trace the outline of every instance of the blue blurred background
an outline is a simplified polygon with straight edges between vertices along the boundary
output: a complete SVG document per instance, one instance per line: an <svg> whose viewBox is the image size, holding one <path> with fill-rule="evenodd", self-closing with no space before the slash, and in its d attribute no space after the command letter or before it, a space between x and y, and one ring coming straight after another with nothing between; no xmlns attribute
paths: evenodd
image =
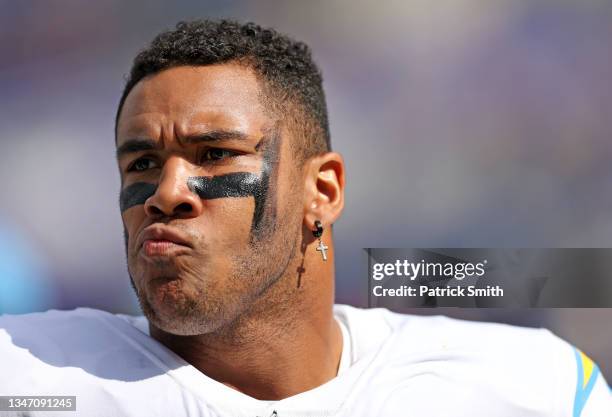
<svg viewBox="0 0 612 417"><path fill-rule="evenodd" d="M612 3L605 0L557 0L523 1L455 0L451 2L413 1L119 1L0 1L0 314L86 306L133 314L139 310L126 273L118 200L119 180L114 158L113 118L126 73L135 54L161 30L173 27L177 21L202 17L231 17L270 25L310 44L324 75L330 113L333 147L345 155L348 168L346 212L335 227L338 302L360 305L367 304L366 272L361 261L365 247L612 247L612 53ZM547 327L589 352L612 380L612 309L513 310L444 311L452 315Z"/></svg>

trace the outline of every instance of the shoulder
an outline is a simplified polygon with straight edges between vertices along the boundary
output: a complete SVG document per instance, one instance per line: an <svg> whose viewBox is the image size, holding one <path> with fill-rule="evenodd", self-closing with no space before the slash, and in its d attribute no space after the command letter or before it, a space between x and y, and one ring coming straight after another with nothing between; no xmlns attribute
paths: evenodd
<svg viewBox="0 0 612 417"><path fill-rule="evenodd" d="M344 305L334 305L335 316L344 321L352 332L366 332L379 338L383 337L392 344L399 345L406 343L410 348L410 352L420 350L427 351L436 350L461 349L469 351L488 352L513 351L517 353L523 351L535 353L533 349L540 350L545 350L551 347L561 348L567 344L547 330L515 326L503 324L456 319L441 315L429 316L396 313L384 308L363 309Z"/></svg>
<svg viewBox="0 0 612 417"><path fill-rule="evenodd" d="M11 378L0 378L0 395L28 396L33 395L68 395L77 397L78 409L87 411L87 416L134 415L168 415L167 409L181 409L176 399L182 397L182 386L176 383L169 373L183 365L177 356L140 330L146 323L145 319L111 314L103 311L82 308L71 311L53 311L15 316L0 316L0 370ZM150 392L163 392L168 395L151 397Z"/></svg>
<svg viewBox="0 0 612 417"><path fill-rule="evenodd" d="M406 347L411 346L408 350L414 358L439 364L447 368L444 372L449 379L458 378L466 384L472 384L496 392L500 395L524 399L540 405L547 398L552 400L560 390L567 390L574 382L559 380L561 363L567 362L569 366L575 366L572 346L546 329L521 327L504 324L462 320L441 316L419 317L410 316L396 328L389 352L390 363L401 364L407 362Z"/></svg>
<svg viewBox="0 0 612 417"><path fill-rule="evenodd" d="M33 313L21 315L0 315L0 352L6 352L20 347L28 349L32 353L44 352L45 356L56 356L59 361L67 352L86 351L98 351L105 348L109 345L113 345L118 336L133 327L128 321L116 315L104 311L86 308L81 308L69 311L52 310L41 313Z"/></svg>
<svg viewBox="0 0 612 417"><path fill-rule="evenodd" d="M579 416L573 410L588 410L589 407L608 412L610 396L605 381L592 361L577 349L548 330L522 327L503 324L461 320L442 316L423 316L399 314L383 309L364 310L349 308L345 312L354 322L361 321L369 328L387 334L379 355L375 371L378 381L386 380L390 404L396 400L400 402L408 395L423 399L423 407L441 407L440 411L447 412L458 404L469 404L476 412L486 406L528 415ZM433 394L449 399L443 403L429 401ZM602 392L595 398L598 389ZM603 407L599 402L608 404Z"/></svg>
<svg viewBox="0 0 612 417"><path fill-rule="evenodd" d="M385 334L391 344L398 345L407 344L409 352L426 351L451 350L476 353L486 356L492 354L497 358L502 351L518 355L522 352L528 353L531 358L536 358L539 353L550 353L551 349L556 350L572 350L571 346L548 330L541 328L532 328L496 323L463 320L440 315L426 316L396 313L383 308L363 309L347 306L335 306L336 316L343 315L354 327L372 330L378 329L381 334ZM406 349L402 349L402 353L407 353Z"/></svg>
<svg viewBox="0 0 612 417"><path fill-rule="evenodd" d="M540 368L549 368L552 364L551 352L574 355L572 346L545 329L538 329L495 323L461 320L439 315L435 316L424 316L395 313L383 308L363 309L347 306L335 306L335 314L346 322L351 332L368 334L368 339L383 339L386 345L386 356L389 361L404 361L413 356L424 355L433 359L436 355L448 357L451 352L454 358L473 359L473 364L481 363L488 366L488 362L519 363L521 367Z"/></svg>
<svg viewBox="0 0 612 417"><path fill-rule="evenodd" d="M155 363L148 359L145 353L151 347L152 339L138 329L124 317L98 310L85 308L69 311L51 310L47 312L21 315L0 315L0 368L9 370L9 373L19 374L22 381L37 380L36 375L66 375L72 372L84 371L89 374L114 379L122 379L124 375L141 373L148 369L156 368Z"/></svg>
<svg viewBox="0 0 612 417"><path fill-rule="evenodd" d="M0 352L5 353L17 347L25 348L32 352L46 351L49 355L58 348L61 352L63 347L76 347L85 343L95 344L94 340L99 342L108 331L108 324L117 319L111 314L98 310L82 308L70 311L51 310L43 313L34 313L19 315L0 315ZM59 350L54 356L61 356Z"/></svg>

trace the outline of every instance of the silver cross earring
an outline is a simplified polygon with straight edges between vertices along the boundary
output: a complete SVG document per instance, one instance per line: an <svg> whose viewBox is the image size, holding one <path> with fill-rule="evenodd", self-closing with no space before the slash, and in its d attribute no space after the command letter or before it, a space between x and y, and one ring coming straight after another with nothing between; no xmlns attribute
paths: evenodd
<svg viewBox="0 0 612 417"><path fill-rule="evenodd" d="M316 230L313 231L313 233L314 237L318 238L319 242L319 244L316 250L321 252L322 257L323 261L327 261L327 254L328 246L324 245L321 239L321 237L323 233L323 228L320 221L319 220L315 220L315 224Z"/></svg>

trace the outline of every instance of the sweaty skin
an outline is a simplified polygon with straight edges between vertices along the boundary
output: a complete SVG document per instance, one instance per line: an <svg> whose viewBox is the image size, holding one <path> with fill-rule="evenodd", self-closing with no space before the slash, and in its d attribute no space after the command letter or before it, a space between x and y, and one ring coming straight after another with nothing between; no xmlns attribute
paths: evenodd
<svg viewBox="0 0 612 417"><path fill-rule="evenodd" d="M333 244L330 226L339 216L343 207L344 172L341 156L332 152L311 158L305 163L294 158L294 129L270 109L259 79L251 69L234 63L207 66L171 68L141 80L128 95L117 124L117 157L122 180L120 202L125 233L128 269L143 311L149 320L151 335L211 378L258 399L279 400L316 387L336 376L342 345L342 336L332 313L334 295ZM312 232L315 219L324 223L323 241L329 246L328 261L323 263Z"/></svg>

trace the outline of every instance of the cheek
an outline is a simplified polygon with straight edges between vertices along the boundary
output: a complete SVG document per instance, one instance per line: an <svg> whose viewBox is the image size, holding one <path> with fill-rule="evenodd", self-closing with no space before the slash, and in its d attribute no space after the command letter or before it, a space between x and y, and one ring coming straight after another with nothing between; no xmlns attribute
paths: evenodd
<svg viewBox="0 0 612 417"><path fill-rule="evenodd" d="M202 217L204 224L204 229L203 234L206 236L209 243L222 244L226 246L238 245L249 242L254 208L254 202L252 197L250 198L226 198L206 201Z"/></svg>
<svg viewBox="0 0 612 417"><path fill-rule="evenodd" d="M127 240L128 258L131 257L134 252L135 248L137 234L141 229L146 217L143 206L136 206L127 210L122 213L122 219L125 230L127 234Z"/></svg>

